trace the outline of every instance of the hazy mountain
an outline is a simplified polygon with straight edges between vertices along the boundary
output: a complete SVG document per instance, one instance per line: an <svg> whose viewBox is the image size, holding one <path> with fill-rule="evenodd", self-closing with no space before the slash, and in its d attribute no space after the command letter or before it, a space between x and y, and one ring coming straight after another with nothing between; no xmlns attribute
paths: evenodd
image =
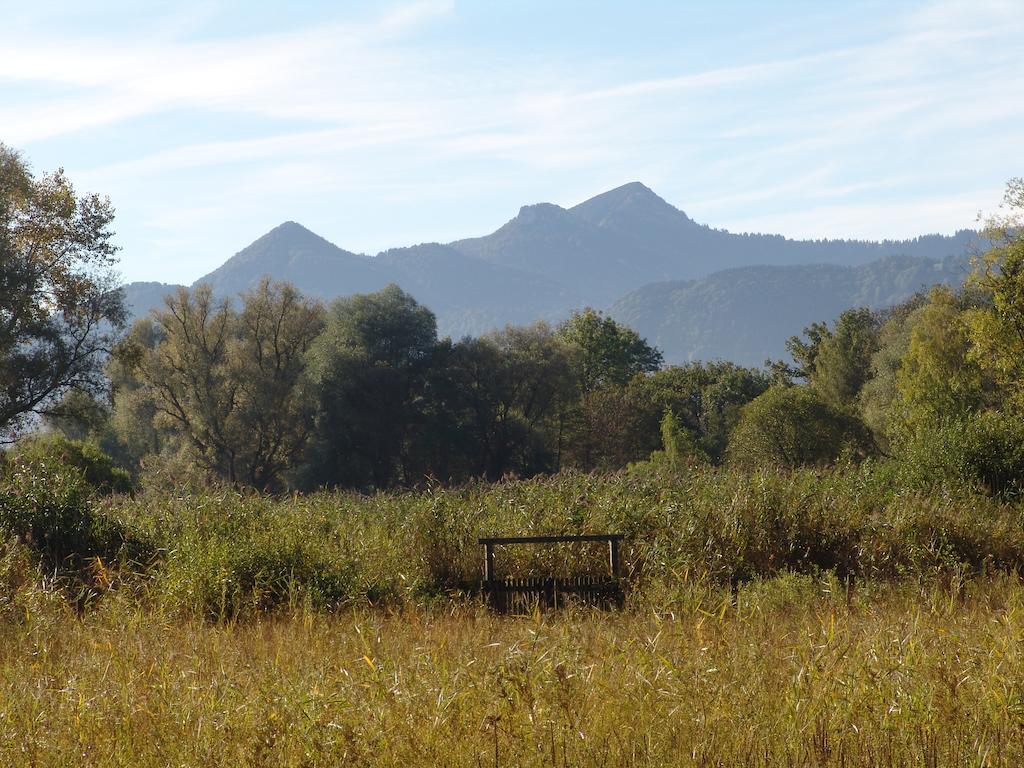
<svg viewBox="0 0 1024 768"><path fill-rule="evenodd" d="M908 255L939 259L963 253L977 237L973 231L962 231L951 237L934 235L903 241L795 241L777 235L736 234L698 224L642 184L637 181L608 191L567 210L549 203L522 207L520 214L490 235L455 242L451 245L462 252L487 261L535 272L561 284L577 288L593 304L602 304L650 282L701 277L727 268L755 265L816 264L862 264L890 255Z"/></svg>
<svg viewBox="0 0 1024 768"><path fill-rule="evenodd" d="M164 297L174 292L181 286L157 282L134 282L124 286L125 301L130 313L134 317L145 317L151 310L162 308L164 304Z"/></svg>
<svg viewBox="0 0 1024 768"><path fill-rule="evenodd" d="M878 309L894 305L918 291L939 283L957 285L963 282L969 268L965 257L953 257L940 261L911 256L891 256L861 266L822 265L756 266L725 270L697 280L653 283L625 296L613 305L609 314L632 327L663 351L667 362L679 363L691 360L723 359L747 365L760 365L767 359L785 357L785 340L815 321L832 321L845 309L862 306Z"/></svg>
<svg viewBox="0 0 1024 768"><path fill-rule="evenodd" d="M355 293L376 291L393 281L437 313L440 333L458 338L515 323L527 323L537 319L558 320L567 308L579 305L583 297L538 275L471 258L450 247L435 243L388 250L373 258L348 252L294 222L286 222L267 233L194 284L209 283L218 295L235 296L254 287L264 275L290 282L308 295L327 300ZM126 299L136 317L163 306L163 297L179 286L148 282L126 285Z"/></svg>
<svg viewBox="0 0 1024 768"><path fill-rule="evenodd" d="M459 252L485 262L532 272L573 290L591 304L604 305L623 293L623 280L631 287L653 280L652 263L657 258L635 239L627 234L595 225L570 211L549 203L523 206L517 216L490 235L455 242L450 245ZM637 273L645 275L639 283L634 282Z"/></svg>
<svg viewBox="0 0 1024 768"><path fill-rule="evenodd" d="M583 300L583 295L529 272L483 261L466 255L449 246L431 243L381 252L374 260L390 268L390 277L423 304L433 309L438 315L439 333L457 338L504 326L509 323L524 324L539 319L558 320L566 313L565 308L578 306Z"/></svg>
<svg viewBox="0 0 1024 768"><path fill-rule="evenodd" d="M229 259L223 265L195 282L210 284L216 294L233 296L254 286L266 275L292 283L305 294L328 299L341 295L377 291L392 281L389 271L372 258L345 251L295 222L285 222L264 235Z"/></svg>
<svg viewBox="0 0 1024 768"><path fill-rule="evenodd" d="M755 296L759 271L719 274L724 269L755 266L828 264L852 268L889 256L916 257L922 280L928 272L925 261L963 255L977 235L967 230L950 237L935 235L904 241L796 241L773 235L738 235L699 224L636 181L604 193L569 209L548 203L524 206L518 215L491 234L445 245L433 243L388 250L374 257L348 252L292 221L276 227L196 282L208 282L219 295L234 296L253 287L264 275L294 283L302 292L327 300L396 283L437 313L441 333L456 337L541 318L555 321L583 306L608 307L618 300L615 311L658 331L651 339L664 346L672 359L741 356L734 359L760 362L759 344L747 345L718 329L741 328L753 316L744 313L744 302L783 303L785 312L810 320L832 318L857 291L831 287L821 296L808 275L834 275L836 283L854 279L848 269L769 272L774 298ZM884 296L905 297L906 275L867 271L860 293L877 306ZM162 303L161 294L177 287L137 282L125 287L128 301L137 316ZM777 316L786 333L765 342L774 350L794 329ZM693 306L708 316L694 321L685 314ZM649 285L701 278L693 284ZM769 335L768 330L747 328L745 332ZM666 290L675 298L666 303Z"/></svg>

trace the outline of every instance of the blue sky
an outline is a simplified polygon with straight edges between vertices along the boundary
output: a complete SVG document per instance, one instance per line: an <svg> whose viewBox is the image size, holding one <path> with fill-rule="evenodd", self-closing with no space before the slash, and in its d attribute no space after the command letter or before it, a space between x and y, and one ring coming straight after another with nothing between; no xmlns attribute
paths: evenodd
<svg viewBox="0 0 1024 768"><path fill-rule="evenodd" d="M978 212L995 209L1007 178L1024 173L1024 3L1019 0L912 2L604 2L413 0L403 2L0 2L0 141L21 150L38 172L63 165L80 190L107 193L116 207L122 274L129 280L193 281L284 220L297 220L346 249L371 253L387 247L487 233L514 215L522 204L547 201L568 206L627 181L640 180L700 222L737 231L779 232L794 237L902 237L974 226Z"/></svg>

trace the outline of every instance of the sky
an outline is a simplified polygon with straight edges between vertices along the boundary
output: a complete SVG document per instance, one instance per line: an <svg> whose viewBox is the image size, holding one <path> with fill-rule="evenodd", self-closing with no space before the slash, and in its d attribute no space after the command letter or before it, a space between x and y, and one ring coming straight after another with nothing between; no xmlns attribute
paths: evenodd
<svg viewBox="0 0 1024 768"><path fill-rule="evenodd" d="M191 283L283 220L295 220L347 250L372 254L390 247L487 234L514 216L523 204L549 202L569 206L623 183L639 180L701 223L733 231L770 232L795 237L902 238L975 226L979 212L995 210L1007 180L1024 172L1024 0L712 2L578 0L398 0L394 2L65 2L0 0L0 141L20 151L38 174L63 166L79 191L108 195L117 211L116 228L124 279Z"/></svg>

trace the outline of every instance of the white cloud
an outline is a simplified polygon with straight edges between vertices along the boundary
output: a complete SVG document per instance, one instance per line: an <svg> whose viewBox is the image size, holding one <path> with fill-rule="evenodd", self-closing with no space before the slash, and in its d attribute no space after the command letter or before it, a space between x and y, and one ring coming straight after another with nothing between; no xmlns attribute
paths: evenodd
<svg viewBox="0 0 1024 768"><path fill-rule="evenodd" d="M605 183L641 179L672 201L685 202L708 223L798 234L880 236L964 225L984 200L960 209L970 194L987 195L994 168L1003 161L1006 177L1021 171L1008 165L1023 155L1024 91L1024 10L1018 1L936 2L890 20L856 44L820 52L809 39L790 56L766 40L763 57L742 57L743 64L696 68L679 65L641 68L588 68L589 59L529 57L427 47L419 33L459 14L453 0L424 0L390 7L369 20L337 22L256 35L213 38L192 34L204 21L195 15L136 36L19 35L5 41L0 63L0 125L4 141L31 151L33 145L165 115L176 121L225 115L248 126L243 135L191 133L178 144L140 144L111 162L72 161L81 187L137 195L143 180L154 180L152 210L140 220L153 230L204 226L239 205L272 207L276 200L311 195L344 197L352 189L372 191L383 201L411 206L443 187L442 199L478 190L538 190L543 199L586 197ZM201 203L159 198L160 179L195 179ZM5 83L42 85L38 94L3 99ZM451 231L460 208L452 205L451 218L437 223L437 231ZM969 165L972 152L984 166L976 180ZM359 238L391 244L388 231ZM511 214L522 199L491 216ZM876 206L871 198L884 191L888 200ZM916 198L929 183L944 185Z"/></svg>

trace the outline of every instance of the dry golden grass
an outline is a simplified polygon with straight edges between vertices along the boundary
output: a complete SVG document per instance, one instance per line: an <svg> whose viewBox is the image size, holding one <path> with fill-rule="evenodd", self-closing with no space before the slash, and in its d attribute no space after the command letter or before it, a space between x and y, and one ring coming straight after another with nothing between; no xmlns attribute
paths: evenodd
<svg viewBox="0 0 1024 768"><path fill-rule="evenodd" d="M247 766L379 765L524 766L736 765L927 766L1024 764L1024 585L1013 577L982 577L962 582L844 587L833 579L783 575L732 591L698 585L674 602L673 612L638 603L621 613L573 612L516 618L492 616L470 603L396 610L356 609L330 614L293 611L249 622L220 624L162 615L114 597L80 619L56 601L23 598L0 624L0 765Z"/></svg>

